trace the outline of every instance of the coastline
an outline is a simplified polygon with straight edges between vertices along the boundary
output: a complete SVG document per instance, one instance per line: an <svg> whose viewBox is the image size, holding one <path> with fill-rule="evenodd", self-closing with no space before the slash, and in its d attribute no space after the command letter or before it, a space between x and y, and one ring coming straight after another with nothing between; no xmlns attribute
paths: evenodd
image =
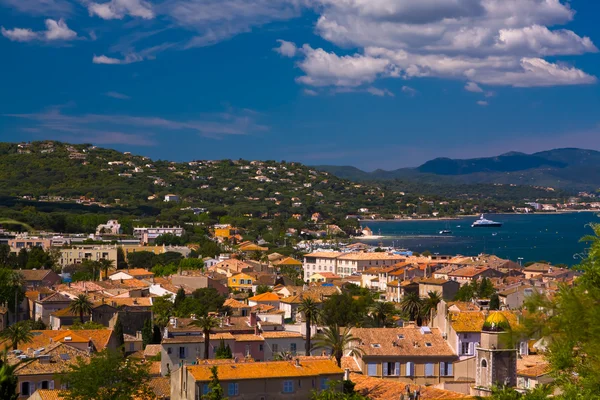
<svg viewBox="0 0 600 400"><path fill-rule="evenodd" d="M375 222L404 222L427 221L447 221L460 220L468 218L477 218L482 214L474 214L472 215L465 215L449 217L433 218L435 217L421 218L413 218L391 219L369 219L359 220L360 223ZM584 210L567 210L547 211L543 211L528 213L484 213L487 215L542 215L563 214L587 212L596 213L600 214L600 210L591 210L588 209Z"/></svg>

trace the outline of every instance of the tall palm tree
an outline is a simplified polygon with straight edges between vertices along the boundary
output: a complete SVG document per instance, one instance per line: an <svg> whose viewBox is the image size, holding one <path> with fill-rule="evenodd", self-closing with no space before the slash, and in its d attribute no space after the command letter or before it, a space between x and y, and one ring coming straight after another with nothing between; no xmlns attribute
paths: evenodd
<svg viewBox="0 0 600 400"><path fill-rule="evenodd" d="M305 324L306 330L306 339L305 346L306 356L310 355L311 347L311 326L313 322L317 319L320 312L320 308L318 303L313 299L309 297L303 297L301 302L298 308L298 312L302 313L304 317Z"/></svg>
<svg viewBox="0 0 600 400"><path fill-rule="evenodd" d="M92 310L93 305L88 296L84 294L79 294L76 298L71 301L69 308L71 312L79 314L81 323L84 324L84 314L90 314Z"/></svg>
<svg viewBox="0 0 600 400"><path fill-rule="evenodd" d="M33 338L33 334L31 333L30 324L26 321L21 321L10 326L1 332L0 333L0 337L11 342L13 350L17 350L19 343L27 343L31 342Z"/></svg>
<svg viewBox="0 0 600 400"><path fill-rule="evenodd" d="M202 316L195 320L191 322L190 326L191 325L202 329L204 337L204 359L209 359L210 339L210 334L212 329L218 327L219 323L218 319L212 316Z"/></svg>
<svg viewBox="0 0 600 400"><path fill-rule="evenodd" d="M400 307L403 313L407 314L410 318L410 320L415 321L421 314L423 307L423 303L420 298L418 293L411 292L406 294L400 303Z"/></svg>
<svg viewBox="0 0 600 400"><path fill-rule="evenodd" d="M370 309L371 316L375 322L376 327L387 327L390 323L393 316L396 312L394 305L390 302L380 302L378 301L373 304Z"/></svg>
<svg viewBox="0 0 600 400"><path fill-rule="evenodd" d="M101 268L104 273L104 280L108 279L108 271L113 268L113 262L112 260L104 259L105 258L99 260L99 261Z"/></svg>
<svg viewBox="0 0 600 400"><path fill-rule="evenodd" d="M442 298L439 292L435 291L429 291L427 296L423 302L423 314L427 316L431 322L433 318L433 314L436 312L438 304L441 302Z"/></svg>
<svg viewBox="0 0 600 400"><path fill-rule="evenodd" d="M17 392L18 380L14 373L16 369L19 365L19 363L11 365L8 362L7 357L7 353L8 352L4 351L1 358L0 363L0 398L7 400L17 400L18 396Z"/></svg>
<svg viewBox="0 0 600 400"><path fill-rule="evenodd" d="M315 338L315 345L314 349L327 349L335 359L338 367L341 367L341 360L345 352L349 352L349 355L354 356L360 356L364 353L362 349L355 347L351 347L352 344L359 341L359 339L351 335L350 328L344 327L342 332L340 332L340 327L335 324L324 329L322 333Z"/></svg>
<svg viewBox="0 0 600 400"><path fill-rule="evenodd" d="M13 289L14 295L14 303L15 323L18 322L19 314L19 309L18 298L20 293L22 293L23 287L25 285L25 281L19 271L12 271L8 278L8 286Z"/></svg>

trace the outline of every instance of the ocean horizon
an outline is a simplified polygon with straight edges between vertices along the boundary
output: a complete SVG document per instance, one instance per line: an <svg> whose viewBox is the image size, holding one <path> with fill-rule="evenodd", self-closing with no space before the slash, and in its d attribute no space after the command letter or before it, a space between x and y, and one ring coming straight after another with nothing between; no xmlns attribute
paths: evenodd
<svg viewBox="0 0 600 400"><path fill-rule="evenodd" d="M600 222L598 212L572 212L549 214L485 214L486 219L504 223L500 228L472 228L471 224L479 217L472 216L453 219L431 220L375 221L361 221L361 226L370 228L374 234L383 237L375 239L364 239L358 236L355 241L407 249L421 253L425 251L448 255L456 255L475 256L482 253L491 254L518 262L548 261L554 264L566 264L570 266L578 264L585 255L588 244L579 241L583 236L593 234L590 224ZM451 234L441 235L441 230L450 230Z"/></svg>

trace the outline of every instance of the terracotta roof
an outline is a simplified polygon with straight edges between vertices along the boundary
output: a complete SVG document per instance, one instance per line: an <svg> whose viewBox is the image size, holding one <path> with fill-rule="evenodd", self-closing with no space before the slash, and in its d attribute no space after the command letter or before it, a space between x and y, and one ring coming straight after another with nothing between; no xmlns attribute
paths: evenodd
<svg viewBox="0 0 600 400"><path fill-rule="evenodd" d="M283 259L274 263L276 265L287 265L302 266L302 262L291 257L287 257Z"/></svg>
<svg viewBox="0 0 600 400"><path fill-rule="evenodd" d="M304 257L324 258L336 258L342 255L344 253L336 252L315 252L304 255Z"/></svg>
<svg viewBox="0 0 600 400"><path fill-rule="evenodd" d="M154 377L149 380L148 385L154 393L158 399L166 399L170 398L170 377Z"/></svg>
<svg viewBox="0 0 600 400"><path fill-rule="evenodd" d="M145 349L143 353L144 357L151 357L155 356L161 352L161 345L159 344L148 344Z"/></svg>
<svg viewBox="0 0 600 400"><path fill-rule="evenodd" d="M56 389L52 390L44 389L38 389L36 392L41 400L62 400L65 398L64 397L60 395L61 390Z"/></svg>
<svg viewBox="0 0 600 400"><path fill-rule="evenodd" d="M349 253L346 253L337 258L343 260L355 260L359 261L370 260L404 260L405 258L401 256L382 252L374 252L370 253L360 252L353 252Z"/></svg>
<svg viewBox="0 0 600 400"><path fill-rule="evenodd" d="M481 332L487 315L481 311L466 311L464 312L450 312L448 315L452 328L458 333L475 332ZM514 330L518 325L518 320L516 315L509 311L500 311L500 313L505 316Z"/></svg>
<svg viewBox="0 0 600 400"><path fill-rule="evenodd" d="M400 393L406 393L407 385L411 391L420 390L421 395L420 400L465 399L473 399L473 397L460 393L419 385L412 385L392 379L384 379L366 376L355 373L350 373L350 380L355 383L355 390L365 395L370 399L375 400L398 400Z"/></svg>
<svg viewBox="0 0 600 400"><path fill-rule="evenodd" d="M259 379L297 378L324 375L339 375L343 375L343 370L330 360L318 359L320 360L306 360L300 361L300 366L296 366L294 361L290 362L286 361L261 362L249 363L230 363L217 365L219 379L223 381L234 380ZM189 373L193 376L196 381L210 381L212 374L208 365L188 366Z"/></svg>
<svg viewBox="0 0 600 400"><path fill-rule="evenodd" d="M53 316L58 317L79 317L79 313L75 313L71 311L70 307L66 307L66 308L59 310L50 314ZM89 315L84 313L84 316Z"/></svg>
<svg viewBox="0 0 600 400"><path fill-rule="evenodd" d="M28 360L16 367L15 371L15 375L19 376L24 375L38 375L57 374L62 373L68 370L72 364L76 362L78 358L90 359L88 352L63 343L54 343L39 354L45 358L34 358Z"/></svg>
<svg viewBox="0 0 600 400"><path fill-rule="evenodd" d="M302 334L297 332L283 331L263 331L261 334L262 337L266 339L288 338L303 338Z"/></svg>
<svg viewBox="0 0 600 400"><path fill-rule="evenodd" d="M524 268L523 271L528 272L533 272L546 273L552 266L548 264L542 263L534 263Z"/></svg>
<svg viewBox="0 0 600 400"><path fill-rule="evenodd" d="M138 269L134 269L122 270L116 272L124 272L132 276L143 276L147 275L154 276L154 273L148 270L147 270L139 268Z"/></svg>
<svg viewBox="0 0 600 400"><path fill-rule="evenodd" d="M259 335L249 334L237 334L239 335L234 335L235 341L238 342L247 342L264 341L263 337Z"/></svg>
<svg viewBox="0 0 600 400"><path fill-rule="evenodd" d="M278 295L274 293L270 292L266 292L249 298L248 300L250 301L259 302L264 301L262 302L273 301L279 301L280 299Z"/></svg>
<svg viewBox="0 0 600 400"><path fill-rule="evenodd" d="M51 271L52 270L47 270L40 269L36 270L19 270L19 274L22 276L25 281L40 281L44 279Z"/></svg>
<svg viewBox="0 0 600 400"><path fill-rule="evenodd" d="M471 302L452 301L454 302L448 302L447 304L448 308L453 307L457 308L459 312L460 311L479 311L480 307L475 304Z"/></svg>
<svg viewBox="0 0 600 400"><path fill-rule="evenodd" d="M36 300L41 303L45 303L58 302L58 303L65 302L71 302L71 298L62 294L57 292L41 299L42 300Z"/></svg>
<svg viewBox="0 0 600 400"><path fill-rule="evenodd" d="M242 308L249 308L251 307L247 304L237 300L230 298L231 299L227 299L224 303L223 306L227 306L233 308L231 309Z"/></svg>
<svg viewBox="0 0 600 400"><path fill-rule="evenodd" d="M351 334L362 342L357 347L361 348L366 356L387 356L391 355L404 356L455 356L454 352L443 338L441 334L437 328L430 329L430 333L423 333L424 329L414 326L400 328L353 328Z"/></svg>
<svg viewBox="0 0 600 400"><path fill-rule="evenodd" d="M474 277L491 269L487 267L469 266L467 267L461 268L452 272L448 273L448 276L459 277Z"/></svg>

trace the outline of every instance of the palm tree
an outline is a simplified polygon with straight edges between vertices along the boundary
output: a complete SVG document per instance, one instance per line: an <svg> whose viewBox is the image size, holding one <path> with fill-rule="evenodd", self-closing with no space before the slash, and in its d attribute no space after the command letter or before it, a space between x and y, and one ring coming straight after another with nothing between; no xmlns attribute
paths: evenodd
<svg viewBox="0 0 600 400"><path fill-rule="evenodd" d="M19 363L11 365L8 362L7 357L7 353L5 350L2 355L2 359L0 361L0 398L8 400L17 400L18 396L17 392L18 380L14 373L16 369L19 365Z"/></svg>
<svg viewBox="0 0 600 400"><path fill-rule="evenodd" d="M0 333L0 337L9 341L12 343L12 349L17 350L19 343L27 343L31 342L33 338L33 334L31 333L30 324L26 321L21 321L10 326L1 332Z"/></svg>
<svg viewBox="0 0 600 400"><path fill-rule="evenodd" d="M71 312L79 314L81 323L84 324L84 314L90 314L92 310L93 305L88 296L84 294L79 294L76 298L71 301L69 308Z"/></svg>
<svg viewBox="0 0 600 400"><path fill-rule="evenodd" d="M423 302L420 298L418 293L411 292L405 295L400 304L401 309L403 313L407 314L410 318L411 321L415 321L421 314L423 306Z"/></svg>
<svg viewBox="0 0 600 400"><path fill-rule="evenodd" d="M305 346L306 356L310 355L311 347L311 325L317 318L320 312L320 309L318 303L310 297L304 297L302 301L298 308L298 312L303 313L306 329L306 339Z"/></svg>
<svg viewBox="0 0 600 400"><path fill-rule="evenodd" d="M25 282L21 274L17 271L12 271L9 276L8 281L8 286L11 287L14 293L14 298L15 302L14 303L15 323L18 322L19 314L19 308L18 299L19 295L22 291L25 284Z"/></svg>
<svg viewBox="0 0 600 400"><path fill-rule="evenodd" d="M387 327L390 323L391 318L396 312L394 305L390 302L375 302L370 309L371 317L372 315L376 327Z"/></svg>
<svg viewBox="0 0 600 400"><path fill-rule="evenodd" d="M190 326L191 325L202 329L204 337L204 359L209 359L209 350L210 334L212 329L218 327L219 323L218 319L212 316L202 316L195 320L191 322Z"/></svg>
<svg viewBox="0 0 600 400"><path fill-rule="evenodd" d="M350 328L344 327L342 332L340 332L340 327L335 324L324 329L322 333L315 338L315 345L314 349L327 349L335 359L338 367L341 367L341 360L344 355L344 353L348 351L350 356L362 356L363 350L359 348L350 346L355 342L359 342L359 338L353 337L350 333Z"/></svg>
<svg viewBox="0 0 600 400"><path fill-rule="evenodd" d="M423 303L423 313L428 317L430 321L433 319L433 314L436 312L438 304L441 302L442 298L439 292L435 291L428 291L428 297L426 297Z"/></svg>
<svg viewBox="0 0 600 400"><path fill-rule="evenodd" d="M99 260L100 266L104 273L104 280L108 279L108 270L113 268L113 262L112 260L104 259L104 258Z"/></svg>

